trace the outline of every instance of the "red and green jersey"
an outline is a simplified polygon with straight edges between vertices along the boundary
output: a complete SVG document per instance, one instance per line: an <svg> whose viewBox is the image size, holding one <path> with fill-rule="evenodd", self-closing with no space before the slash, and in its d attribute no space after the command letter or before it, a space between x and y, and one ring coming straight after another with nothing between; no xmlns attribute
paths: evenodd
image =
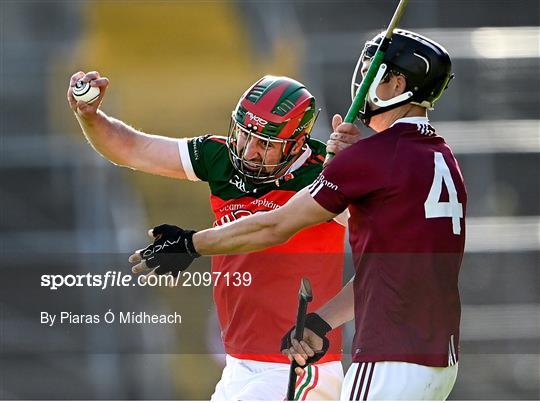
<svg viewBox="0 0 540 403"><path fill-rule="evenodd" d="M314 298L308 309L316 310L338 292L342 286L342 275L345 227L333 220L301 231L284 244L249 254L225 256L213 256L212 261L212 271L220 276L214 288L214 296L226 352L235 358L287 363L288 359L280 354L279 348L281 338L295 322L299 284L302 277L307 277L312 283ZM255 213L273 210L285 204L294 194L312 183L322 170L325 153L325 145L317 140L310 140L302 155L295 161L286 175L276 182L256 185L245 181L234 168L229 158L225 137L207 135L191 139L179 139L179 149L184 170L189 180L200 180L208 182L211 192L210 201L215 217L214 226L218 226ZM323 361L339 360L341 351L341 331L335 330L329 334L331 346ZM233 278L252 279L248 287L244 281L234 282Z"/></svg>

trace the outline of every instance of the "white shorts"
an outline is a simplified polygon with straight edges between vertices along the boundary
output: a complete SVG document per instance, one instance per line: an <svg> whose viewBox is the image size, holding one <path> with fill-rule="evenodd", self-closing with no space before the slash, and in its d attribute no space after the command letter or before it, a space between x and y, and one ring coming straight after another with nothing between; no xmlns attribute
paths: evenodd
<svg viewBox="0 0 540 403"><path fill-rule="evenodd" d="M269 400L281 401L285 400L289 376L289 364L242 360L226 355L226 364L221 377L211 398L212 401ZM334 361L308 367L305 374L297 383L296 390L297 400L339 400L343 379L343 369L340 361Z"/></svg>
<svg viewBox="0 0 540 403"><path fill-rule="evenodd" d="M353 363L346 374L340 400L446 400L452 389L457 376L458 364L448 367L432 367L404 362L378 362L374 363Z"/></svg>

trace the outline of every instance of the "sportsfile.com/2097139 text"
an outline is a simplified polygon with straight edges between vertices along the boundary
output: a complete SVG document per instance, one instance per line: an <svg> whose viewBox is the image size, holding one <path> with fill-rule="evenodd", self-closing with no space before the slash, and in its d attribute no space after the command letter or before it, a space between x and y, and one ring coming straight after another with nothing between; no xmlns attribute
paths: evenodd
<svg viewBox="0 0 540 403"><path fill-rule="evenodd" d="M171 275L135 276L117 271L108 271L104 273L68 274L64 275L58 274L45 274L41 276L41 286L53 290L57 290L64 287L95 287L103 290L110 287L129 287L133 286L152 287L168 286L197 287L202 286L206 287L211 286L215 286L219 283L225 283L225 286L240 287L247 287L251 285L253 280L251 272L182 272L176 277Z"/></svg>

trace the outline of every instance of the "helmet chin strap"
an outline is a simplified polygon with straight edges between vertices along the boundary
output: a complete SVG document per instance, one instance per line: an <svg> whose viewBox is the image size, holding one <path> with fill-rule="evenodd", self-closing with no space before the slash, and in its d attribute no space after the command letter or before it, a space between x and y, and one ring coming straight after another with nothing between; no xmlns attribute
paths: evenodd
<svg viewBox="0 0 540 403"><path fill-rule="evenodd" d="M413 96L413 92L409 91L387 100L381 100L376 93L377 88L383 79L388 69L387 65L382 63L369 89L364 106L364 110L359 112L360 118L365 125L369 127L370 119L374 116L396 108L410 102L410 100ZM373 110L371 104L378 106L379 108Z"/></svg>
<svg viewBox="0 0 540 403"><path fill-rule="evenodd" d="M368 101L381 108L401 103L404 101L408 101L413 95L412 91L408 91L395 97L388 100L382 100L377 96L376 91L378 86L381 82L386 74L388 69L386 64L381 64L372 84L369 89L368 96Z"/></svg>

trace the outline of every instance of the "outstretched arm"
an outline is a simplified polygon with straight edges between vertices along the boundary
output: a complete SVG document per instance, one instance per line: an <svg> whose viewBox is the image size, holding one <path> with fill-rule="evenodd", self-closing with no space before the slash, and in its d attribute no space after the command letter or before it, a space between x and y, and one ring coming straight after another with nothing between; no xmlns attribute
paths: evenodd
<svg viewBox="0 0 540 403"><path fill-rule="evenodd" d="M154 174L182 179L186 178L180 157L177 139L148 134L137 130L117 119L107 116L99 107L105 95L109 82L106 77L101 77L98 72L77 72L71 78L67 93L67 100L86 138L97 152L115 164ZM100 96L90 104L76 100L73 96L73 87L78 80L83 80L100 89Z"/></svg>
<svg viewBox="0 0 540 403"><path fill-rule="evenodd" d="M322 208L311 196L307 187L294 196L283 206L270 212L255 214L222 226L197 232L183 229L177 226L164 224L149 230L149 236L154 237L154 242L143 250L138 250L128 258L133 265L132 270L135 274L152 270L148 275L172 273L175 277L179 272L186 269L196 257L201 255L236 254L253 251L280 244L285 242L297 232L307 227L331 220L337 215Z"/></svg>
<svg viewBox="0 0 540 403"><path fill-rule="evenodd" d="M193 244L196 251L202 255L231 254L248 252L263 249L267 247L284 243L296 233L304 228L333 219L336 215L320 206L311 196L306 188L294 195L284 206L270 212L256 214L222 226L197 232L193 237Z"/></svg>

